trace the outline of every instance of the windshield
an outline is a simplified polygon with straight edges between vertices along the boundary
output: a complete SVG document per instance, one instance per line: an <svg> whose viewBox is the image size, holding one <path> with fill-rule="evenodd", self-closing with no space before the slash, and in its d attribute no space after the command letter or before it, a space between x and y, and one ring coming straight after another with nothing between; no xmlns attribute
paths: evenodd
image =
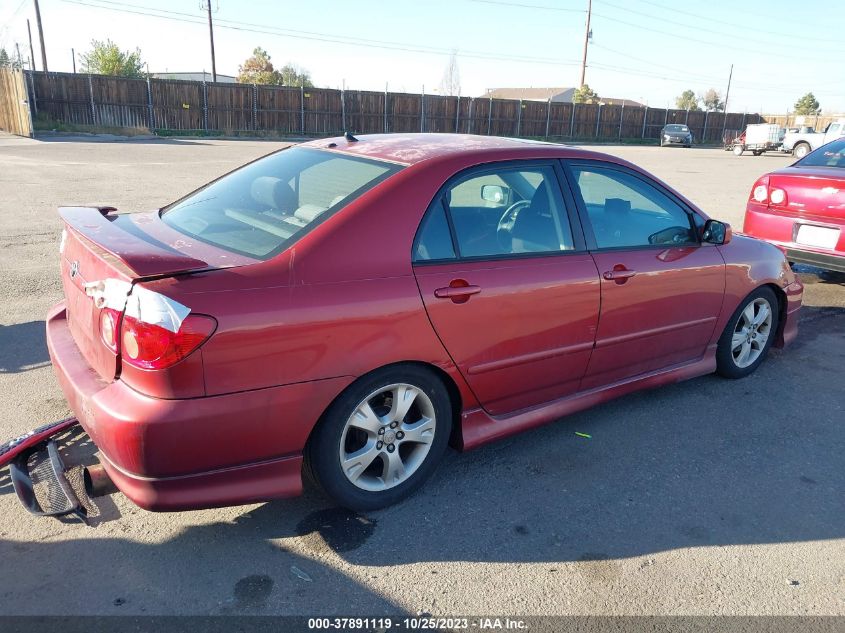
<svg viewBox="0 0 845 633"><path fill-rule="evenodd" d="M261 259L272 257L288 247L306 232L388 177L401 169L399 165L308 148L291 148L267 156L224 176L164 209L161 216L164 222L176 230L221 248Z"/></svg>
<svg viewBox="0 0 845 633"><path fill-rule="evenodd" d="M665 127L665 131L670 132L688 132L689 128L685 125L670 124Z"/></svg>
<svg viewBox="0 0 845 633"><path fill-rule="evenodd" d="M845 168L845 137L827 144L812 152L795 164L796 167L832 167Z"/></svg>

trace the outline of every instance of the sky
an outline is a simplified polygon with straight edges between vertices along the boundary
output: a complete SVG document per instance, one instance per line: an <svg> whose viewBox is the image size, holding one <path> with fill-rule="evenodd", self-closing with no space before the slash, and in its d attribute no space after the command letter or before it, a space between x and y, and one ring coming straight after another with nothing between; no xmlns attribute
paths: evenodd
<svg viewBox="0 0 845 633"><path fill-rule="evenodd" d="M588 0L213 0L217 71L232 76L257 45L267 50L278 68L289 61L308 70L316 86L338 88L437 93L452 52L456 51L462 96L481 96L490 87L571 87L579 84ZM841 23L841 0L711 0L693 3L674 0L593 0L586 81L600 96L632 99L656 107L674 106L675 98L688 88L700 95L712 86L724 95L733 63L728 110L785 114L803 94L812 90L825 112L845 113L845 41L835 24ZM200 0L40 0L49 70L71 72L73 48L78 55L90 48L90 40L110 38L125 50L139 48L151 72L211 72L207 17ZM31 20L37 71L42 69L33 0L0 0L0 44L13 54L18 42L25 60L30 54L25 20Z"/></svg>

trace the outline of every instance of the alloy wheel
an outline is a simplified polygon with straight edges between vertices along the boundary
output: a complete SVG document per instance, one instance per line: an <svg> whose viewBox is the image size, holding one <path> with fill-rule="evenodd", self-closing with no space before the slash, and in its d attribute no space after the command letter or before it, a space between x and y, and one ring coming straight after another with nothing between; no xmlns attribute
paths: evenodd
<svg viewBox="0 0 845 633"><path fill-rule="evenodd" d="M760 356L766 348L766 343L771 333L773 314L771 306L767 299L761 297L750 302L742 311L737 320L731 340L731 354L737 367L741 369L752 365Z"/></svg>

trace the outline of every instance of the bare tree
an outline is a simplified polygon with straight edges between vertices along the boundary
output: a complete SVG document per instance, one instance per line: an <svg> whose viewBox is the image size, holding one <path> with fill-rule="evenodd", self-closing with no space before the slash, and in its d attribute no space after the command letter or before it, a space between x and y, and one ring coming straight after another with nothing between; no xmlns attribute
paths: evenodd
<svg viewBox="0 0 845 633"><path fill-rule="evenodd" d="M460 75L456 49L450 55L449 62L444 72L440 85L440 94L448 96L455 96L459 95L461 90Z"/></svg>

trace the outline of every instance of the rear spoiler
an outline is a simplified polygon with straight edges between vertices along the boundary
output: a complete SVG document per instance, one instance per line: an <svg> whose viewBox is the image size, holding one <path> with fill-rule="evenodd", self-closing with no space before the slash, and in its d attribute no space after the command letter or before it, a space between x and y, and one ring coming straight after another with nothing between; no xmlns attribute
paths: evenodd
<svg viewBox="0 0 845 633"><path fill-rule="evenodd" d="M91 207L59 207L59 214L68 228L118 259L136 275L140 277L156 276L166 273L172 274L176 271L183 271L209 268L208 263L194 258L169 247L165 244L151 241L132 234L117 226L109 216L116 208L108 206L93 206Z"/></svg>

